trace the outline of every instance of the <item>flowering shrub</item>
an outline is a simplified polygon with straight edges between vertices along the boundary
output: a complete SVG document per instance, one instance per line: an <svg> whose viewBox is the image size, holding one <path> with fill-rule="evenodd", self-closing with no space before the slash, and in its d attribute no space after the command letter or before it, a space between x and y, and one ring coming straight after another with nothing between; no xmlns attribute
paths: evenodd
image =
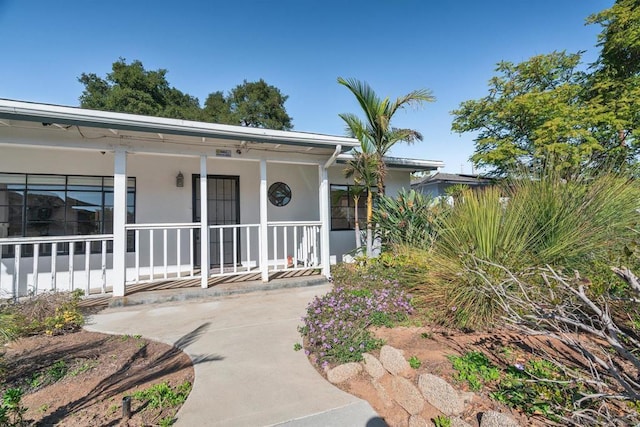
<svg viewBox="0 0 640 427"><path fill-rule="evenodd" d="M329 363L341 363L362 360L362 353L378 348L384 343L375 337L366 329L370 326L391 326L394 322L403 321L412 311L409 295L396 283L390 283L389 288L377 289L357 288L338 286L324 296L316 297L307 308L307 314L303 319L304 325L299 328L299 332L307 339L307 354L313 351L319 363L325 366Z"/></svg>

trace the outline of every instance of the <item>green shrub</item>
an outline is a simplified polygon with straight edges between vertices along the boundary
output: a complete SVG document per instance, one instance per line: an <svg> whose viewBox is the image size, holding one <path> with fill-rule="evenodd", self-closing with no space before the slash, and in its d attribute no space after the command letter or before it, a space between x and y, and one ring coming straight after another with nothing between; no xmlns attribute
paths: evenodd
<svg viewBox="0 0 640 427"><path fill-rule="evenodd" d="M381 238L382 242L385 247L396 245L409 245L423 249L431 247L435 238L436 230L435 224L439 217L445 213L447 209L433 199L413 190L406 192L403 188L396 198L385 196L378 198L373 215L373 222L377 226L376 231Z"/></svg>
<svg viewBox="0 0 640 427"><path fill-rule="evenodd" d="M443 322L453 322L456 326L478 328L492 323L501 312L487 285L503 282L506 277L502 265L516 274L526 274L531 269L551 265L559 269L577 270L589 277L592 272L597 279L594 291L605 292L604 283L611 283L611 275L606 269L629 240L630 228L635 226L639 217L637 209L640 204L640 192L636 183L626 179L606 174L590 180L564 181L552 175L531 179L512 180L504 189L493 188L464 192L451 211L438 223L437 238L432 250L427 254L429 271L416 272L411 280L418 285L412 291L423 307L432 307L436 318Z"/></svg>

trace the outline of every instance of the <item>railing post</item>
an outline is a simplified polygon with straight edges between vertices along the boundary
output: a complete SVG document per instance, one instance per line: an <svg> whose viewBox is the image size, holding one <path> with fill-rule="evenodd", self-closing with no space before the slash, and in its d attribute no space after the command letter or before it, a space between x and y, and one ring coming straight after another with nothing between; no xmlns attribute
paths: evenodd
<svg viewBox="0 0 640 427"><path fill-rule="evenodd" d="M260 195L259 199L260 205L260 230L259 234L260 250L260 263L261 277L263 282L268 282L269 278L268 261L268 235L267 224L268 220L267 211L267 165L265 159L260 159Z"/></svg>
<svg viewBox="0 0 640 427"><path fill-rule="evenodd" d="M113 288L113 296L120 297L125 295L126 267L126 228L125 230L127 211L127 152L122 148L118 147L115 151L114 162L114 191L113 226L113 273L114 277Z"/></svg>
<svg viewBox="0 0 640 427"><path fill-rule="evenodd" d="M330 238L329 229L329 199L328 176L327 170L323 165L319 165L319 202L321 227L320 246L321 253L320 256L320 261L322 265L322 273L326 278L330 278L330 251L329 242Z"/></svg>
<svg viewBox="0 0 640 427"><path fill-rule="evenodd" d="M15 302L19 296L19 283L21 255L21 245L18 244L14 246L14 271L12 287L12 291L13 295L12 296Z"/></svg>
<svg viewBox="0 0 640 427"><path fill-rule="evenodd" d="M201 288L208 288L209 267L210 265L209 255L210 245L210 238L208 222L208 191L207 186L208 182L207 163L207 155L200 156L200 224L201 236L200 240L201 246L201 260L200 264L201 270Z"/></svg>

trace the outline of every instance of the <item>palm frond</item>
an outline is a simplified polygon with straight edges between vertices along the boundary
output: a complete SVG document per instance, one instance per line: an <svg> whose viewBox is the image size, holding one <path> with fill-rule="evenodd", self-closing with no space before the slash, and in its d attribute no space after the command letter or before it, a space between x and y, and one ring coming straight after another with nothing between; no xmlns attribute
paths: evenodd
<svg viewBox="0 0 640 427"><path fill-rule="evenodd" d="M435 98L430 90L426 89L419 89L411 92L403 96L396 99L396 100L389 108L388 114L392 116L400 109L407 107L417 107L421 105L426 102L434 102Z"/></svg>
<svg viewBox="0 0 640 427"><path fill-rule="evenodd" d="M346 87L356 98L366 116L368 122L371 124L375 123L375 117L377 116L381 101L374 91L366 82L362 82L356 79L346 79L339 77L337 81L340 84Z"/></svg>

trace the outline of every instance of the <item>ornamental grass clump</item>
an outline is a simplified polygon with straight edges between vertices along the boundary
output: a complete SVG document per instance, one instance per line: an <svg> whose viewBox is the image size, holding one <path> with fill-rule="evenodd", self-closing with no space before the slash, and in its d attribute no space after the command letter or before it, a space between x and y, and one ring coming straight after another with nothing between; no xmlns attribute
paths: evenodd
<svg viewBox="0 0 640 427"><path fill-rule="evenodd" d="M369 326L391 326L396 322L405 320L412 311L409 295L395 283L385 289L348 288L339 286L327 294L314 299L307 308L307 314L303 319L304 325L299 327L299 331L306 340L307 354L313 353L318 363L324 366L330 363L342 363L362 360L362 353L377 349L383 344L382 340L376 339L368 329Z"/></svg>

